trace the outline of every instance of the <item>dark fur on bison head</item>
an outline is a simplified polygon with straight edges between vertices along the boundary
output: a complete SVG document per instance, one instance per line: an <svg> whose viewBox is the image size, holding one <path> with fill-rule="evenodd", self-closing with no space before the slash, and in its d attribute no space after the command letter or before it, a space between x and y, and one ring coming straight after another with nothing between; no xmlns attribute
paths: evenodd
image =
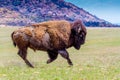
<svg viewBox="0 0 120 80"><path fill-rule="evenodd" d="M73 46L77 49L79 50L81 46L81 45L85 43L85 39L86 37L87 31L81 20L78 20L73 23L72 24L72 33L74 36L74 42Z"/></svg>

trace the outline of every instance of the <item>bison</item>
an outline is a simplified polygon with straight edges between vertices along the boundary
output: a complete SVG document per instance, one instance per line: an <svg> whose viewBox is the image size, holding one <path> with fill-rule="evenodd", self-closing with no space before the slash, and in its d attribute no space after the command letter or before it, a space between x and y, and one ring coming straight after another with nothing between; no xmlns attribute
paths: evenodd
<svg viewBox="0 0 120 80"><path fill-rule="evenodd" d="M63 58L67 59L67 61L69 65L73 65L73 64L70 58L69 59L69 54L66 49L72 47L72 45L75 49L79 50L81 46L81 45L85 43L85 39L86 37L87 31L81 20L78 20L72 23L64 20L58 20L54 21L48 21L35 24L33 24L29 26L24 27L14 31L11 35L11 36L14 46L17 46L18 48L18 54L25 62L29 67L34 67L27 59L27 49L30 48L34 50L34 51L38 50L45 51L48 53L49 59L48 58L47 63L50 63L53 62L57 57L59 53Z"/></svg>

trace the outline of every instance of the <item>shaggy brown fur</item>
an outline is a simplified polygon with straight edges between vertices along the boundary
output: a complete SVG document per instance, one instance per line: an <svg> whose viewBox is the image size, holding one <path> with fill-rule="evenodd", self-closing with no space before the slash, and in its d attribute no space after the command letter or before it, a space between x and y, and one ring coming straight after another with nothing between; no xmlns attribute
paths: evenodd
<svg viewBox="0 0 120 80"><path fill-rule="evenodd" d="M70 23L67 21L62 20L60 21L50 21L44 22L37 24L35 24L31 25L35 27L40 27L40 26L48 28L47 29L47 31L50 36L51 40L51 46L54 48L59 49L63 47L63 46L67 46L68 44L69 38L69 34L70 36L71 30Z"/></svg>
<svg viewBox="0 0 120 80"><path fill-rule="evenodd" d="M11 36L14 44L15 46L16 44L19 50L18 53L23 59L28 66L33 67L33 65L26 59L27 53L27 49L28 47L34 50L40 50L47 51L48 55L50 59L46 62L49 63L53 61L57 58L58 54L58 53L67 60L70 65L72 65L72 63L69 57L69 55L67 51L66 52L66 48L73 46L77 49L81 48L80 47L80 45L84 44L86 33L87 32L86 29L80 20L77 21L73 23L69 23L68 21L63 20L59 21L49 21L36 24L34 24L28 27L21 28L13 32Z"/></svg>

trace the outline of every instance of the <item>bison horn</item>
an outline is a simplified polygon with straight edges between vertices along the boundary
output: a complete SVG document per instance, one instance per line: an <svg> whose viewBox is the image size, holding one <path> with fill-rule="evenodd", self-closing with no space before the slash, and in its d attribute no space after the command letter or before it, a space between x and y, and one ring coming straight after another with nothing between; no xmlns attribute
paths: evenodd
<svg viewBox="0 0 120 80"><path fill-rule="evenodd" d="M81 29L80 24L77 32L80 33Z"/></svg>

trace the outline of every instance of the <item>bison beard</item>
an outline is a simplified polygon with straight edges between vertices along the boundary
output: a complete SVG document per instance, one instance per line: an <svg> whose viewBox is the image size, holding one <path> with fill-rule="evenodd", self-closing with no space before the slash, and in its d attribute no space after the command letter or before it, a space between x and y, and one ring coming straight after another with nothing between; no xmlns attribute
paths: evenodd
<svg viewBox="0 0 120 80"><path fill-rule="evenodd" d="M44 22L37 24L32 25L32 27L25 27L17 30L12 33L11 35L14 45L18 47L18 54L25 62L28 66L33 67L34 67L27 59L27 49L30 48L34 50L34 51L38 50L47 51L49 58L47 61L47 63L51 63L52 62L56 59L57 59L58 54L59 54L64 58L66 59L69 65L73 65L71 59L69 58L69 54L66 49L67 48L74 46L76 49L80 49L81 45L84 44L85 40L86 33L86 29L83 25L81 21L79 20L73 23L68 23L70 22L62 20L60 21L52 21Z"/></svg>

